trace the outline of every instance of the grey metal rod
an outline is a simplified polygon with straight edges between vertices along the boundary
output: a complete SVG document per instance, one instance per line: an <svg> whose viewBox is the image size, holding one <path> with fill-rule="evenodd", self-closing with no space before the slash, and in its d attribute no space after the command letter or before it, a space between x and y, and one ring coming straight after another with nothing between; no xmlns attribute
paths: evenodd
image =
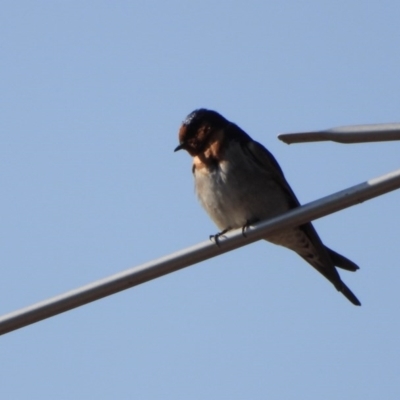
<svg viewBox="0 0 400 400"><path fill-rule="evenodd" d="M246 237L242 237L241 228L228 233L221 238L219 247L209 240L177 252L132 268L65 293L0 317L0 334L6 333L83 305L186 267L243 246L261 239L276 231L299 225L335 212L396 189L400 187L400 169L386 175L368 181L312 202L269 220L257 224L249 228L246 232Z"/></svg>
<svg viewBox="0 0 400 400"><path fill-rule="evenodd" d="M358 125L338 127L326 130L318 131L291 133L277 135L279 139L288 144L321 141L331 141L348 144L353 143L389 141L400 140L400 123L391 123L387 124Z"/></svg>

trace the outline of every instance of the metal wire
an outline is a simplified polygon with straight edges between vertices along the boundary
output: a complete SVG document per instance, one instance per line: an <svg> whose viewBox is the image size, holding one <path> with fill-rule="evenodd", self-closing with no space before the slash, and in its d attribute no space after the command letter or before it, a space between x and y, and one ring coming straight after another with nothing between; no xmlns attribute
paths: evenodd
<svg viewBox="0 0 400 400"><path fill-rule="evenodd" d="M358 125L338 127L326 130L283 134L278 135L279 139L288 144L309 142L322 141L331 141L348 144L353 143L388 141L400 140L400 123L393 123L389 124Z"/></svg>
<svg viewBox="0 0 400 400"><path fill-rule="evenodd" d="M206 241L191 247L135 267L79 288L0 317L0 335L9 332L113 294L205 260L262 239L274 232L303 224L311 220L319 218L396 189L400 187L400 169L386 175L368 181L299 207L277 217L257 224L246 231L246 237L243 237L241 229L226 233L220 240L220 247L210 241Z"/></svg>

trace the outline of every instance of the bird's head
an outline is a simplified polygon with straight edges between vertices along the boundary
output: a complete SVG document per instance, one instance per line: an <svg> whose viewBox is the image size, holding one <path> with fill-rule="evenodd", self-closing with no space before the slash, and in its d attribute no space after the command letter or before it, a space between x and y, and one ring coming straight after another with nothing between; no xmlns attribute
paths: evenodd
<svg viewBox="0 0 400 400"><path fill-rule="evenodd" d="M229 124L229 121L225 119L222 115L214 111L206 109L197 109L189 114L183 122L179 130L179 144L174 151L185 149L190 155L195 156L204 151L210 143L215 133L219 131Z"/></svg>

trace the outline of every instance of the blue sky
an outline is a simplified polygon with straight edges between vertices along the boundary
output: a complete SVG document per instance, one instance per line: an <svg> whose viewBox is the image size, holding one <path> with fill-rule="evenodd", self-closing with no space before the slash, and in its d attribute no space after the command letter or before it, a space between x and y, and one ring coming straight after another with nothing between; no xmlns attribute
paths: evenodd
<svg viewBox="0 0 400 400"><path fill-rule="evenodd" d="M195 199L189 155L174 152L179 124L192 109L205 107L217 110L265 145L276 157L298 197L304 203L399 168L400 142L350 145L327 143L286 145L276 139L278 133L326 128L351 124L400 122L399 2L316 1L248 2L208 1L7 1L2 2L0 17L0 188L0 257L2 276L0 287L0 311L1 315L204 240L217 230ZM296 254L268 243L257 243L1 337L0 344L2 395L14 399L267 399L398 399L400 395L399 368L399 227L397 216L400 192L394 192L314 222L325 244L361 265L356 274L341 272L342 278L363 302L362 308L354 307Z"/></svg>

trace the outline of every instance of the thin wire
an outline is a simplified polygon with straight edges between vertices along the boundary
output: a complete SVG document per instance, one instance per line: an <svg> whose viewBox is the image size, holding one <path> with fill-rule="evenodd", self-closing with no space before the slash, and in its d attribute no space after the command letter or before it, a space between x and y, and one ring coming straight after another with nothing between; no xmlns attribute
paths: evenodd
<svg viewBox="0 0 400 400"><path fill-rule="evenodd" d="M103 279L0 317L0 334L4 334L83 305L151 280L194 264L262 239L274 232L303 224L311 220L319 218L391 191L400 188L400 169L386 175L373 179L294 209L282 215L255 225L246 231L246 237L243 237L241 229L226 233L220 240L220 247L211 241L206 241L191 247L121 272Z"/></svg>
<svg viewBox="0 0 400 400"><path fill-rule="evenodd" d="M357 125L338 127L326 130L318 131L291 133L277 135L279 139L288 144L321 141L331 141L348 144L355 143L389 141L400 140L400 123L393 123L389 124Z"/></svg>

